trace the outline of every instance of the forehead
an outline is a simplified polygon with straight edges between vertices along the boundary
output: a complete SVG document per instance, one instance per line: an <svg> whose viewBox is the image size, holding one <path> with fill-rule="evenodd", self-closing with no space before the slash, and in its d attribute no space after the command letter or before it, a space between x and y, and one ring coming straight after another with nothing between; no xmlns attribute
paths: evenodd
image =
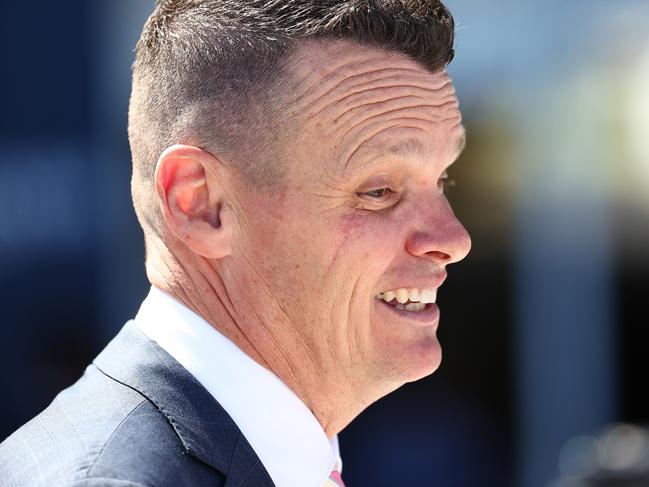
<svg viewBox="0 0 649 487"><path fill-rule="evenodd" d="M451 79L445 71L431 72L416 62L400 54L347 42L313 42L302 47L291 60L294 83L293 96L294 118L299 124L299 132L303 145L340 164L346 170L378 157L419 155L429 158L449 159L448 164L457 156L463 145L464 135L457 99Z"/></svg>

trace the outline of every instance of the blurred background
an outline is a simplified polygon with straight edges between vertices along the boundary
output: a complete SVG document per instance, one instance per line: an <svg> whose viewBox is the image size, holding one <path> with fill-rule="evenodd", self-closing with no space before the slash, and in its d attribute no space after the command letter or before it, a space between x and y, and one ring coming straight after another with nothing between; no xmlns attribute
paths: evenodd
<svg viewBox="0 0 649 487"><path fill-rule="evenodd" d="M649 274L649 3L645 0L447 1L457 20L457 56L450 69L456 83L470 140L466 152L450 173L458 183L449 198L473 237L473 254L452 269L439 297L443 315L439 333L445 353L441 369L428 379L408 385L369 408L341 436L345 480L352 487L509 487L544 487L550 485L649 485L645 483L574 483L597 470L592 458L615 458L620 470L649 445L643 431L617 423L649 424L647 296ZM0 441L49 404L57 392L75 381L92 358L137 310L148 289L144 273L142 237L129 200L130 159L126 131L132 52L141 28L153 5L153 0L87 0L11 2L2 0L0 22L1 77L0 160L0 372Z"/></svg>

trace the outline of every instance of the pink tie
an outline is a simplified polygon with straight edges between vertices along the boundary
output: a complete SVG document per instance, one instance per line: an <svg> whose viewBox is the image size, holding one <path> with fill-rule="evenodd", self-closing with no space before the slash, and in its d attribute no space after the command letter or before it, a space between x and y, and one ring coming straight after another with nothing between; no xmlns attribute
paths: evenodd
<svg viewBox="0 0 649 487"><path fill-rule="evenodd" d="M336 486L341 487L345 487L345 485L341 477L341 476L340 472L334 470L330 475L329 480Z"/></svg>
<svg viewBox="0 0 649 487"><path fill-rule="evenodd" d="M334 470L329 477L325 482L323 486L321 487L345 487L345 483L344 483L339 471L335 470Z"/></svg>
<svg viewBox="0 0 649 487"><path fill-rule="evenodd" d="M331 473L328 479L324 483L323 487L345 487L344 483L341 476L342 464L340 457L336 459L336 460Z"/></svg>

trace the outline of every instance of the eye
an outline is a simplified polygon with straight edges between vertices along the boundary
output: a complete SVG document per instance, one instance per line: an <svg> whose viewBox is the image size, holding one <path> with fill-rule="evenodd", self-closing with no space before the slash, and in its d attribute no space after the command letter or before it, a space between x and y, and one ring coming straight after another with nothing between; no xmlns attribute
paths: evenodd
<svg viewBox="0 0 649 487"><path fill-rule="evenodd" d="M380 188L378 189L372 190L367 192L359 193L359 196L362 196L367 197L373 199L381 199L385 198L391 194L392 193L393 193L391 189L387 188Z"/></svg>

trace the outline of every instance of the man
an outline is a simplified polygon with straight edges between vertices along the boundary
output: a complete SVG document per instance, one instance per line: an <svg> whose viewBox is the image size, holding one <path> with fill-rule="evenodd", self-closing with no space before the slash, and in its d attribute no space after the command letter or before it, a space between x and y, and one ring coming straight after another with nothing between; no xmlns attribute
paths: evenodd
<svg viewBox="0 0 649 487"><path fill-rule="evenodd" d="M128 129L133 157L133 203L145 237L147 275L153 287L138 314L94 361L75 385L59 394L50 407L0 445L0 486L49 485L106 486L276 486L314 487L343 484L336 435L367 406L405 383L427 376L437 368L442 357L436 334L439 316L435 293L446 277L446 266L466 256L471 241L444 198L447 170L463 148L464 134L455 93L444 66L453 58L453 19L445 7L436 0L359 0L314 2L305 0L162 0L148 20L137 47Z"/></svg>

